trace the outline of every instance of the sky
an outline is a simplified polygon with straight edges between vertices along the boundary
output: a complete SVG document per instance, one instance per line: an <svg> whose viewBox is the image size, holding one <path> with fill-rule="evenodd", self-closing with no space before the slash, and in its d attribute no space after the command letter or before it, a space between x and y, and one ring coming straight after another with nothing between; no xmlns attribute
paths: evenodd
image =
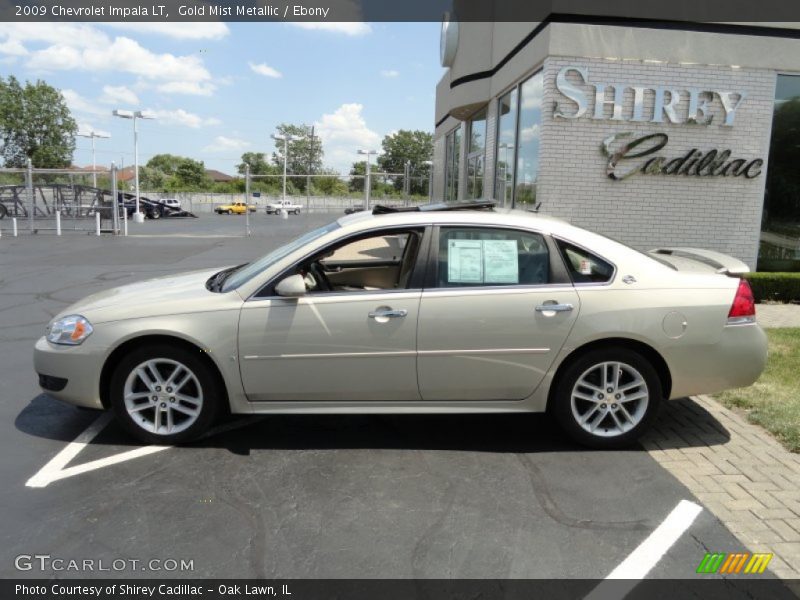
<svg viewBox="0 0 800 600"><path fill-rule="evenodd" d="M205 161L206 167L232 174L244 151L272 152L275 143L269 136L280 122L313 124L323 143L325 165L345 174L358 158L357 149L379 149L383 136L403 128L433 131L435 86L444 71L439 63L439 23L43 23L0 23L0 76L14 75L21 80L41 79L61 90L82 132L110 133L111 139L96 139L97 165L133 165L133 122L111 116L112 109L144 110L156 119L139 121L139 164L158 153L178 154ZM79 137L73 163L82 166L91 165L91 140Z"/></svg>

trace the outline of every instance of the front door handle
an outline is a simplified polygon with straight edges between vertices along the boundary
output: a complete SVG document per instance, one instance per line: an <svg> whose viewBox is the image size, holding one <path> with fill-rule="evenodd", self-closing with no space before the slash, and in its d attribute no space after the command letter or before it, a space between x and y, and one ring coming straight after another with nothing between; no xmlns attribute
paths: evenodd
<svg viewBox="0 0 800 600"><path fill-rule="evenodd" d="M370 312L368 316L375 319L392 318L402 318L407 316L408 312L406 309L378 309L378 310Z"/></svg>
<svg viewBox="0 0 800 600"><path fill-rule="evenodd" d="M544 303L546 304L539 305L535 307L535 311L544 313L547 312L568 312L573 310L574 306L568 303L560 304L555 303L551 304Z"/></svg>

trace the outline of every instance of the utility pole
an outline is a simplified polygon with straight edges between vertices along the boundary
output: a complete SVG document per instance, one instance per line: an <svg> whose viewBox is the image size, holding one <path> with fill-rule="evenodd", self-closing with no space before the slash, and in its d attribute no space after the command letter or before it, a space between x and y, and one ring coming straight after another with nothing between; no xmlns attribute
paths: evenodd
<svg viewBox="0 0 800 600"><path fill-rule="evenodd" d="M307 181L306 190L307 194L306 213L307 215L310 211L310 189L312 165L313 165L315 156L314 153L314 141L316 137L314 133L315 131L315 126L311 125L311 134L308 137L310 141L309 152L309 158L307 170Z"/></svg>

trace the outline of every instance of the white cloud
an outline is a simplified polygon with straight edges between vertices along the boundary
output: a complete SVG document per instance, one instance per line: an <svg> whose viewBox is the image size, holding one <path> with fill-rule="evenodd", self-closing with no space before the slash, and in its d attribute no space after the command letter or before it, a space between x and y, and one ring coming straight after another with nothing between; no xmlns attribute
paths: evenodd
<svg viewBox="0 0 800 600"><path fill-rule="evenodd" d="M368 127L362 114L363 105L356 103L350 103L342 105L332 113L325 113L319 121L315 122L315 129L323 144L325 151L325 162L340 172L344 173L349 171L353 162L364 159L356 153L360 149L371 150L380 148L381 136Z"/></svg>
<svg viewBox="0 0 800 600"><path fill-rule="evenodd" d="M99 129L95 127L88 122L78 122L78 133L88 135L93 132L98 135L103 136L110 137L110 133L104 130Z"/></svg>
<svg viewBox="0 0 800 600"><path fill-rule="evenodd" d="M282 73L271 67L265 63L256 64L252 62L248 62L250 69L254 72L267 77L274 78L278 78L282 77Z"/></svg>
<svg viewBox="0 0 800 600"><path fill-rule="evenodd" d="M151 110L145 111L147 114L154 117L161 122L167 124L171 124L193 128L198 128L208 126L217 125L221 123L220 119L212 118L204 118L183 109L176 109L174 110Z"/></svg>
<svg viewBox="0 0 800 600"><path fill-rule="evenodd" d="M139 104L140 101L137 95L132 90L125 86L117 86L105 85L103 88L103 93L99 101L106 104L125 105L134 105Z"/></svg>
<svg viewBox="0 0 800 600"><path fill-rule="evenodd" d="M288 25L308 30L317 30L330 32L341 33L350 36L357 36L364 35L371 33L372 29L369 24L361 22L322 22L304 21L302 22L292 22Z"/></svg>
<svg viewBox="0 0 800 600"><path fill-rule="evenodd" d="M381 70L380 73L381 76L387 78L395 78L399 76L399 71L395 70L388 69L386 70Z"/></svg>
<svg viewBox="0 0 800 600"><path fill-rule="evenodd" d="M231 32L226 24L218 22L194 22L190 23L176 22L171 23L143 22L107 22L101 24L107 27L132 31L140 33L161 35L177 39L189 39L193 40L204 39L218 40L227 36Z"/></svg>
<svg viewBox="0 0 800 600"><path fill-rule="evenodd" d="M61 92L70 110L75 113L79 114L97 116L103 116L107 117L111 115L110 109L103 108L98 106L91 101L85 98L75 91L71 89L64 89Z"/></svg>
<svg viewBox="0 0 800 600"><path fill-rule="evenodd" d="M530 126L525 128L520 131L520 138L522 142L529 142L539 137L539 132L540 128L538 124L534 124Z"/></svg>
<svg viewBox="0 0 800 600"><path fill-rule="evenodd" d="M224 151L241 151L251 146L250 142L245 139L222 136L217 136L214 140L212 144L210 144L203 149L206 151L215 151L219 150Z"/></svg>
<svg viewBox="0 0 800 600"><path fill-rule="evenodd" d="M0 54L25 57L24 66L35 71L49 72L61 70L126 73L135 75L143 80L160 83L164 92L209 96L216 87L200 56L195 54L181 55L154 52L144 47L135 40L122 36L112 38L99 28L90 25L66 23L0 23ZM153 23L115 24L136 30L155 27L157 31L173 37L204 38L219 36L228 31L224 24L199 23L186 24L178 23L157 24ZM197 33L186 33L196 29Z"/></svg>
<svg viewBox="0 0 800 600"><path fill-rule="evenodd" d="M161 92L169 94L183 94L188 95L211 96L216 89L216 85L212 83L208 82L180 81L172 81L160 85L156 88Z"/></svg>

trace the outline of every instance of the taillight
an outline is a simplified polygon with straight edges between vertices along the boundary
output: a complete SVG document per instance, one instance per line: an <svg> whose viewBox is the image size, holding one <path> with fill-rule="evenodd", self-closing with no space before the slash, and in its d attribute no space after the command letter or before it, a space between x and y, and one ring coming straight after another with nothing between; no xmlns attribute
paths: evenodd
<svg viewBox="0 0 800 600"><path fill-rule="evenodd" d="M755 303L753 294L750 285L745 279L741 279L728 316L728 324L736 324L751 323L755 322Z"/></svg>

